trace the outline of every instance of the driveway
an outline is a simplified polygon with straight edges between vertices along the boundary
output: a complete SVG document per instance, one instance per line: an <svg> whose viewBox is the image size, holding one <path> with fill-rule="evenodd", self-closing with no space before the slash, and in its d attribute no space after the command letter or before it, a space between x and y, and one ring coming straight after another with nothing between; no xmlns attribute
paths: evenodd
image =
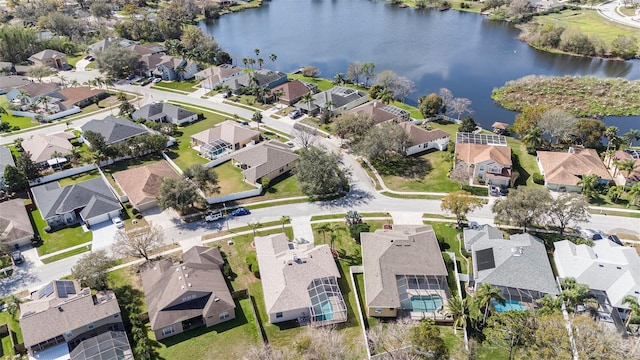
<svg viewBox="0 0 640 360"><path fill-rule="evenodd" d="M102 249L106 249L109 253L112 245L114 241L114 237L118 229L116 227L110 220L92 226L91 230L93 234L92 247L92 251Z"/></svg>

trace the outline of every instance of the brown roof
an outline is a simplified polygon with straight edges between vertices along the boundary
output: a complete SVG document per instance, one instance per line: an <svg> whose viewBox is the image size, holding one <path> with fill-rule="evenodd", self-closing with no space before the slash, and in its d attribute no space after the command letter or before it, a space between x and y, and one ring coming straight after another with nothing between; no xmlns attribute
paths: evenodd
<svg viewBox="0 0 640 360"><path fill-rule="evenodd" d="M55 96L62 100L62 104L65 108L73 106L75 103L89 99L95 96L101 96L105 91L97 89L92 89L89 87L68 87L57 91L57 95L58 94L62 96Z"/></svg>
<svg viewBox="0 0 640 360"><path fill-rule="evenodd" d="M476 164L487 160L491 160L503 166L512 165L511 156L511 148L508 146L500 146L466 143L456 143L455 153L457 161L461 161L467 164Z"/></svg>
<svg viewBox="0 0 640 360"><path fill-rule="evenodd" d="M213 127L193 135L191 138L205 143L210 143L220 139L231 144L235 144L250 139L259 135L259 132L231 120L227 120Z"/></svg>
<svg viewBox="0 0 640 360"><path fill-rule="evenodd" d="M271 92L272 94L280 89L283 93L279 98L283 100L291 102L292 101L300 98L306 94L310 92L310 89L306 86L299 80L295 80L282 84L272 89Z"/></svg>
<svg viewBox="0 0 640 360"><path fill-rule="evenodd" d="M396 276L409 275L424 275L447 276L447 270L434 232L431 226L425 225L394 225L392 229L379 229L372 233L362 233L361 237L366 303L368 307L392 307L397 308L401 307Z"/></svg>
<svg viewBox="0 0 640 360"><path fill-rule="evenodd" d="M636 182L640 181L640 158L635 159L635 167L633 171L627 176L626 172L621 172L622 175L626 177L627 181ZM621 150L617 150L613 156L612 161L619 160L623 160L634 159L632 155L627 152Z"/></svg>
<svg viewBox="0 0 640 360"><path fill-rule="evenodd" d="M20 304L21 316L19 320L23 335L24 343L27 348L63 334L68 331L78 329L102 319L111 318L120 312L117 300L113 292L100 292L93 297L89 288L81 289L77 281L60 281L56 280L46 285L40 290L32 293L32 301ZM59 293L58 290L65 287L58 286L59 283L73 283L73 293ZM50 288L51 292L45 291Z"/></svg>
<svg viewBox="0 0 640 360"><path fill-rule="evenodd" d="M510 125L505 123L499 122L494 122L492 126L492 128L503 130L506 130L509 126Z"/></svg>
<svg viewBox="0 0 640 360"><path fill-rule="evenodd" d="M408 121L409 113L402 109L396 107L392 105L387 105L382 102L376 101L371 101L358 106L346 112L346 113L355 114L360 113L369 116L373 120L374 124L379 124L388 121L398 119L404 117L399 112L406 112L405 117Z"/></svg>
<svg viewBox="0 0 640 360"><path fill-rule="evenodd" d="M23 238L27 236L33 237L34 233L29 217L22 199L15 199L7 201L0 202L0 238L10 241Z"/></svg>
<svg viewBox="0 0 640 360"><path fill-rule="evenodd" d="M122 189L127 195L130 201L136 206L155 200L159 192L160 184L164 178L169 178L176 179L180 177L166 161L159 161L143 166L129 169L114 173L113 177Z"/></svg>
<svg viewBox="0 0 640 360"><path fill-rule="evenodd" d="M613 180L595 150L586 148L573 147L567 152L560 152L538 151L537 154L538 160L543 171L547 183L570 185L577 185L583 175L594 174L603 179Z"/></svg>
<svg viewBox="0 0 640 360"><path fill-rule="evenodd" d="M25 152L29 152L33 161L37 163L43 162L51 159L54 152L58 152L63 155L69 154L73 147L69 140L69 134L63 133L58 134L46 135L37 134L29 138L24 140L21 144Z"/></svg>
<svg viewBox="0 0 640 360"><path fill-rule="evenodd" d="M297 160L298 156L286 145L274 140L272 140L253 146L247 147L231 154L233 159L250 167L242 172L248 181L254 183L260 178Z"/></svg>
<svg viewBox="0 0 640 360"><path fill-rule="evenodd" d="M236 307L216 259L222 259L218 248L196 247L188 250L183 256L184 263L172 265L171 260L165 259L147 264L141 275L152 331L198 316L208 317ZM194 294L196 298L189 298ZM201 258L193 261L197 257Z"/></svg>
<svg viewBox="0 0 640 360"><path fill-rule="evenodd" d="M216 83L235 74L241 73L245 70L243 68L225 64L220 66L212 66L201 71L195 74L196 77L201 78L207 78L212 77L211 82Z"/></svg>
<svg viewBox="0 0 640 360"><path fill-rule="evenodd" d="M397 124L400 126L409 134L411 145L417 145L422 144L444 138L450 137L450 134L440 129L426 130L409 122L404 122Z"/></svg>

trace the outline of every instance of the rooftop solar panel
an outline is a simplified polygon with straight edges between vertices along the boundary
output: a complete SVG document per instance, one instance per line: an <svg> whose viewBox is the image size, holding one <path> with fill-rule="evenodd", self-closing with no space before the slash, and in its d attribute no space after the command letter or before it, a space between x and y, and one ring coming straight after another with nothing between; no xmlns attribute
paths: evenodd
<svg viewBox="0 0 640 360"><path fill-rule="evenodd" d="M53 292L53 283L49 283L38 292L38 298L40 299L47 296L51 295Z"/></svg>
<svg viewBox="0 0 640 360"><path fill-rule="evenodd" d="M502 146L506 146L507 144L505 136L490 134L481 134L462 132L457 132L456 135L456 143L467 143L487 145Z"/></svg>
<svg viewBox="0 0 640 360"><path fill-rule="evenodd" d="M495 261L494 257L493 248L489 248L481 250L475 252L475 256L477 260L477 265L478 271L486 270L495 268Z"/></svg>

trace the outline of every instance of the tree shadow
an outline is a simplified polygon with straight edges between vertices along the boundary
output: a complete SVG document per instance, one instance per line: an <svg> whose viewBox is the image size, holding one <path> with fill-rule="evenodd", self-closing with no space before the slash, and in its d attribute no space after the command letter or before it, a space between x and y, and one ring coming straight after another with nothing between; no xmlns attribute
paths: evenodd
<svg viewBox="0 0 640 360"><path fill-rule="evenodd" d="M383 161L375 161L374 166L381 175L388 175L406 177L404 178L420 179L424 178L429 172L433 170L433 165L427 160L421 157L415 156L407 156L409 157L396 158L382 162ZM422 153L422 155L429 153L429 151Z"/></svg>

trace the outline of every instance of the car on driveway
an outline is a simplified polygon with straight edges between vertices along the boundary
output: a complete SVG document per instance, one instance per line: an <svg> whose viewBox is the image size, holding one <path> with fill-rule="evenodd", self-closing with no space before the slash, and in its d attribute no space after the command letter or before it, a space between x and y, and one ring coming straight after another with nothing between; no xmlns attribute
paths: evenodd
<svg viewBox="0 0 640 360"><path fill-rule="evenodd" d="M499 196L500 194L500 188L496 186L490 186L489 191L489 195L494 196Z"/></svg>
<svg viewBox="0 0 640 360"><path fill-rule="evenodd" d="M24 261L21 251L17 250L11 253L11 257L14 264L14 265L18 265L23 263Z"/></svg>
<svg viewBox="0 0 640 360"><path fill-rule="evenodd" d="M116 228L123 228L124 226L124 224L120 217L116 217L111 219Z"/></svg>
<svg viewBox="0 0 640 360"><path fill-rule="evenodd" d="M148 78L146 79L140 83L140 86L145 86L151 83L152 81L152 79L150 78Z"/></svg>
<svg viewBox="0 0 640 360"><path fill-rule="evenodd" d="M86 56L85 55L84 60L90 61L94 61L94 57L90 55Z"/></svg>
<svg viewBox="0 0 640 360"><path fill-rule="evenodd" d="M211 213L206 216L205 219L206 222L212 222L223 218L223 216L221 212L216 212L218 213Z"/></svg>
<svg viewBox="0 0 640 360"><path fill-rule="evenodd" d="M247 209L243 207L241 207L232 211L231 214L233 216L241 216L250 214L250 211Z"/></svg>
<svg viewBox="0 0 640 360"><path fill-rule="evenodd" d="M500 185L500 189L499 192L501 196L507 196L508 194L508 190L506 186L502 185L501 187Z"/></svg>
<svg viewBox="0 0 640 360"><path fill-rule="evenodd" d="M296 119L301 116L302 116L302 113L298 110L296 109L289 112L288 115L291 119Z"/></svg>

